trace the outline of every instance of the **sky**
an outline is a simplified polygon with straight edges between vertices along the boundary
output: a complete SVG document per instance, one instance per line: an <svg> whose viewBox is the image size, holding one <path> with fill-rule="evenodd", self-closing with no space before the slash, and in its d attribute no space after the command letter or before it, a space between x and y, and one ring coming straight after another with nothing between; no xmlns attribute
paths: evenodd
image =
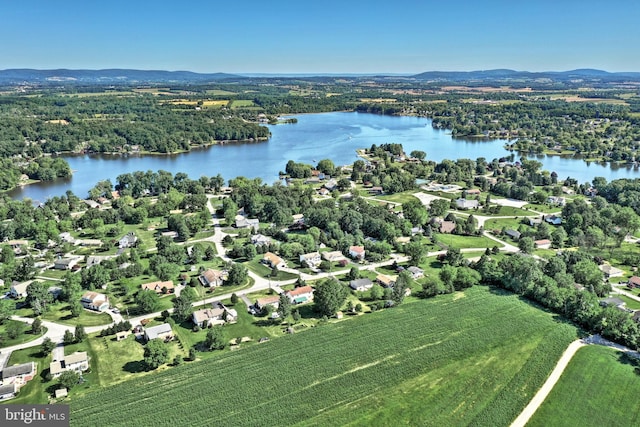
<svg viewBox="0 0 640 427"><path fill-rule="evenodd" d="M405 0L239 1L203 0L178 1L118 0L95 1L59 0L0 0L0 69L21 68L52 69L58 68L81 69L119 68L181 70L201 72L252 73L416 73L427 71L465 71L501 68L531 71L560 71L581 68L593 68L611 71L640 71L640 24L640 3L636 0L611 0L606 2L590 0Z"/></svg>

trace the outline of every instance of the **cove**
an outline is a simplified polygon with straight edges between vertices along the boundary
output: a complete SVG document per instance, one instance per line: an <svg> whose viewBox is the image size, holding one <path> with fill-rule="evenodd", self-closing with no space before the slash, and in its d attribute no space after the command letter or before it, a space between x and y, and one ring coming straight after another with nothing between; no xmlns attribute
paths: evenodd
<svg viewBox="0 0 640 427"><path fill-rule="evenodd" d="M47 183L37 183L12 190L9 195L15 199L29 198L36 202L41 202L52 196L59 196L70 190L80 197L87 197L88 191L98 181L108 179L115 185L117 175L136 171L165 170L172 173L185 172L194 180L203 175L210 176L221 174L226 180L240 176L259 178L270 184L278 180L278 172L284 170L288 160L312 164L327 157L337 165L349 164L357 160L356 149L369 147L373 144L398 143L403 145L407 154L413 150L426 151L428 160L440 161L449 159L485 157L488 161L511 154L504 147L506 140L470 140L453 138L448 131L432 128L430 119L406 116L389 116L352 112L334 112L319 114L297 115L298 123L269 126L272 136L268 142L246 143L232 143L194 149L190 152L173 155L96 155L64 156L74 173L71 178ZM613 167L607 164L586 163L581 160L556 156L528 156L543 163L543 169L556 172L561 180L571 176L581 182L590 182L595 176L602 176L608 180L640 177L639 169L630 167ZM522 157L516 153L516 159Z"/></svg>

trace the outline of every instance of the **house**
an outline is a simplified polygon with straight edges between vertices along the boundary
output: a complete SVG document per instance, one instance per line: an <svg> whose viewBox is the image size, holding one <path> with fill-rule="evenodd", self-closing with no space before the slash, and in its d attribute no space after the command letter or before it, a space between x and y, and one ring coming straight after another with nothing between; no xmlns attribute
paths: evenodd
<svg viewBox="0 0 640 427"><path fill-rule="evenodd" d="M542 223L542 218L540 217L537 217L533 218L528 218L528 222L530 226L536 226Z"/></svg>
<svg viewBox="0 0 640 427"><path fill-rule="evenodd" d="M163 324L151 327L145 329L145 338L148 342L153 339L161 339L166 341L173 338L173 332L170 325L167 323L163 323Z"/></svg>
<svg viewBox="0 0 640 427"><path fill-rule="evenodd" d="M322 187L324 188L321 188L317 191L320 196L328 196L330 195L330 191L326 188Z"/></svg>
<svg viewBox="0 0 640 427"><path fill-rule="evenodd" d="M171 281L157 281L148 283L145 284L141 284L141 290L151 290L159 294L166 294L173 293L175 289L175 284Z"/></svg>
<svg viewBox="0 0 640 427"><path fill-rule="evenodd" d="M264 310L267 306L271 306L273 309L277 309L279 305L280 296L276 295L274 296L266 297L256 300L255 307L259 310Z"/></svg>
<svg viewBox="0 0 640 427"><path fill-rule="evenodd" d="M15 299L22 298L27 296L27 289L28 285L32 283L34 281L25 281L27 282L22 282L20 283L14 282L11 287L9 293L10 297Z"/></svg>
<svg viewBox="0 0 640 427"><path fill-rule="evenodd" d="M455 229L457 224L453 221L441 221L439 225L439 232L444 234L448 234L452 233Z"/></svg>
<svg viewBox="0 0 640 427"><path fill-rule="evenodd" d="M0 386L0 401L10 399L16 396L18 389L16 384L10 384L6 385Z"/></svg>
<svg viewBox="0 0 640 427"><path fill-rule="evenodd" d="M512 239L516 240L520 239L521 235L521 233L515 230L511 229L507 229L506 231L505 229L505 234L512 238Z"/></svg>
<svg viewBox="0 0 640 427"><path fill-rule="evenodd" d="M337 182L334 178L330 178L325 184L324 182L324 188L325 188L330 191L332 191L337 188Z"/></svg>
<svg viewBox="0 0 640 427"><path fill-rule="evenodd" d="M118 245L120 249L134 247L137 241L137 237L133 232L129 232L119 240Z"/></svg>
<svg viewBox="0 0 640 427"><path fill-rule="evenodd" d="M200 282L203 286L214 287L222 286L227 275L226 275L224 271L217 270L213 269L206 269L198 278Z"/></svg>
<svg viewBox="0 0 640 427"><path fill-rule="evenodd" d="M370 194L375 195L380 195L384 194L383 187L379 186L374 186L369 189Z"/></svg>
<svg viewBox="0 0 640 427"><path fill-rule="evenodd" d="M69 232L63 232L59 234L59 237L62 242L73 244L75 243L75 239L73 238Z"/></svg>
<svg viewBox="0 0 640 427"><path fill-rule="evenodd" d="M80 258L60 258L54 261L54 269L61 270L70 270L74 268L78 263L80 260Z"/></svg>
<svg viewBox="0 0 640 427"><path fill-rule="evenodd" d="M68 392L67 388L60 388L55 390L54 395L56 399L60 399L60 398L68 396Z"/></svg>
<svg viewBox="0 0 640 427"><path fill-rule="evenodd" d="M281 268L286 267L286 263L278 256L271 252L266 252L263 257L262 259L262 263L267 265L271 268Z"/></svg>
<svg viewBox="0 0 640 427"><path fill-rule="evenodd" d="M424 270L416 266L411 266L407 268L407 270L410 274L411 273L413 279L418 279L424 277Z"/></svg>
<svg viewBox="0 0 640 427"><path fill-rule="evenodd" d="M480 195L481 193L482 192L478 189L468 189L464 192L468 195Z"/></svg>
<svg viewBox="0 0 640 427"><path fill-rule="evenodd" d="M550 215L545 217L545 221L553 225L559 225L563 222L562 221L561 217L554 215Z"/></svg>
<svg viewBox="0 0 640 427"><path fill-rule="evenodd" d="M89 369L89 359L86 352L75 352L64 357L64 360L58 361L54 361L50 363L50 373L53 378L58 378L64 371L75 371L79 373L83 372Z"/></svg>
<svg viewBox="0 0 640 427"><path fill-rule="evenodd" d="M620 269L612 266L609 264L601 264L603 265L599 265L599 269L604 273L605 278L616 277L618 277L623 276L624 272Z"/></svg>
<svg viewBox="0 0 640 427"><path fill-rule="evenodd" d="M397 279L397 276L390 276L382 274L379 274L376 279L376 281L382 285L382 286L387 288L392 287L394 286Z"/></svg>
<svg viewBox="0 0 640 427"><path fill-rule="evenodd" d="M255 245L256 246L270 245L272 240L268 237L261 234L257 234L252 236L251 237L251 243Z"/></svg>
<svg viewBox="0 0 640 427"><path fill-rule="evenodd" d="M96 311L102 312L108 310L109 304L107 296L103 294L90 291L86 291L82 296L80 301L84 308Z"/></svg>
<svg viewBox="0 0 640 427"><path fill-rule="evenodd" d="M305 286L299 287L290 291L286 291L285 294L289 299L291 303L296 304L300 304L313 301L313 297L314 289L310 286Z"/></svg>
<svg viewBox="0 0 640 427"><path fill-rule="evenodd" d="M364 260L365 256L365 248L362 246L350 246L349 249L349 256L354 259L363 260Z"/></svg>
<svg viewBox="0 0 640 427"><path fill-rule="evenodd" d="M37 366L35 362L29 362L25 363L4 368L2 372L2 384L6 386L6 385L15 384L19 387L23 385L35 377L37 370Z"/></svg>
<svg viewBox="0 0 640 427"><path fill-rule="evenodd" d="M347 259L346 258L340 251L328 251L330 252L325 252L321 253L321 257L325 260L331 262L339 262Z"/></svg>
<svg viewBox="0 0 640 427"><path fill-rule="evenodd" d="M251 219L247 218L242 215L237 215L235 218L235 224L236 228L251 228L256 231L259 227L259 220L257 219Z"/></svg>
<svg viewBox="0 0 640 427"><path fill-rule="evenodd" d="M551 244L552 242L548 239L541 239L534 241L534 243L535 247L539 249L549 249L551 248Z"/></svg>
<svg viewBox="0 0 640 427"><path fill-rule="evenodd" d="M178 233L175 231L165 231L167 232L162 232L159 234L163 237L168 237L172 239L176 239L178 237Z"/></svg>
<svg viewBox="0 0 640 427"><path fill-rule="evenodd" d="M640 287L640 277L638 276L632 276L628 281L628 286L629 288L633 288Z"/></svg>
<svg viewBox="0 0 640 427"><path fill-rule="evenodd" d="M83 200L83 201L89 208L96 209L100 208L100 204L97 202L93 200L87 199Z"/></svg>
<svg viewBox="0 0 640 427"><path fill-rule="evenodd" d="M611 306L613 306L620 309L624 309L626 308L626 304L622 299L615 297L609 297L611 298L607 298L600 301L600 305L604 307Z"/></svg>
<svg viewBox="0 0 640 427"><path fill-rule="evenodd" d="M357 291L363 292L368 290L372 288L373 287L373 283L370 279L366 278L360 278L362 279L351 280L349 284L350 288Z"/></svg>
<svg viewBox="0 0 640 427"><path fill-rule="evenodd" d="M558 206L565 206L566 204L566 199L563 197L549 196L547 199L547 203Z"/></svg>
<svg viewBox="0 0 640 427"><path fill-rule="evenodd" d="M456 200L456 207L459 209L464 209L462 210L470 209L474 209L479 207L479 203L477 200L460 198Z"/></svg>
<svg viewBox="0 0 640 427"><path fill-rule="evenodd" d="M301 264L304 263L310 268L317 268L320 264L322 260L319 252L311 252L313 253L302 254L299 259Z"/></svg>
<svg viewBox="0 0 640 427"><path fill-rule="evenodd" d="M28 245L28 241L26 240L10 240L6 242L3 243L10 246L15 254L17 255L22 253L24 247L25 249Z"/></svg>
<svg viewBox="0 0 640 427"><path fill-rule="evenodd" d="M238 315L236 310L230 309L219 303L218 305L212 308L209 308L198 310L192 313L192 320L194 324L203 328L212 325L220 325L226 323L233 323L237 321Z"/></svg>

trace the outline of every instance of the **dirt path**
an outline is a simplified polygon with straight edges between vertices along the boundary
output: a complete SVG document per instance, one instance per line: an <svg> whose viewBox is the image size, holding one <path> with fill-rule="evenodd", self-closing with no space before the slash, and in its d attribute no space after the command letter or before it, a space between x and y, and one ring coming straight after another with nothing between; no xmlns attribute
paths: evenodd
<svg viewBox="0 0 640 427"><path fill-rule="evenodd" d="M582 340L576 340L569 345L559 360L556 366L546 381L540 389L518 417L514 421L510 427L524 427L529 420L551 391L577 350L586 345L586 343Z"/></svg>

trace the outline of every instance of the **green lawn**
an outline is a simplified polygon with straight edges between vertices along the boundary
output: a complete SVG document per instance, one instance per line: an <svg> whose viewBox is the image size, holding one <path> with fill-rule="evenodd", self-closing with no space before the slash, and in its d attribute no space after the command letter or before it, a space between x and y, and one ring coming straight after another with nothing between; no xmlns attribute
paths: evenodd
<svg viewBox="0 0 640 427"><path fill-rule="evenodd" d="M621 353L609 348L598 346L589 346L580 349L576 354L547 398L531 419L527 425L532 427L567 426L629 426L640 425L640 400L634 399L640 392L640 367L638 360L630 360Z"/></svg>
<svg viewBox="0 0 640 427"><path fill-rule="evenodd" d="M497 242L484 236L468 236L448 234L437 234L437 241L440 243L450 247L463 248L492 248L495 246L502 246Z"/></svg>
<svg viewBox="0 0 640 427"><path fill-rule="evenodd" d="M495 230L493 229L501 230L504 228L517 230L522 223L522 218L498 218L494 219L490 219L486 221L484 226L485 230Z"/></svg>
<svg viewBox="0 0 640 427"><path fill-rule="evenodd" d="M266 266L260 262L262 255L260 255L252 260L246 263L247 268L259 276L265 278L271 278L274 280L284 280L297 279L298 275L283 271L279 270L276 277L271 276L272 269Z"/></svg>
<svg viewBox="0 0 640 427"><path fill-rule="evenodd" d="M66 303L51 304L49 311L42 316L43 319L53 322L75 326L80 325L85 327L105 325L112 322L111 318L108 314L104 313L93 312L88 310L82 310L79 317L71 317L70 306Z"/></svg>
<svg viewBox="0 0 640 427"><path fill-rule="evenodd" d="M575 328L513 295L484 287L475 287L464 292L425 300L413 299L399 307L334 322L236 351L214 352L210 358L128 381L71 400L72 425L89 426L103 422L100 414L109 413L109 425L129 425L134 416L138 426L157 425L160 420L169 420L176 425L293 425L493 425L508 425L520 412L545 380L566 347L578 334ZM140 405L151 400L154 405Z"/></svg>
<svg viewBox="0 0 640 427"><path fill-rule="evenodd" d="M640 302L634 299L628 297L624 295L612 293L611 297L619 298L625 302L626 303L626 307L633 310L640 310Z"/></svg>
<svg viewBox="0 0 640 427"><path fill-rule="evenodd" d="M415 190L411 190L410 192L394 193L396 194L377 196L372 196L376 199L384 200L402 204L411 201L419 200L411 194L415 192Z"/></svg>
<svg viewBox="0 0 640 427"><path fill-rule="evenodd" d="M25 343L36 339L46 332L47 328L43 326L43 330L42 334L36 335L31 333L31 326L26 324L22 322L11 320L7 320L0 325L0 337L3 337L0 340L0 348L10 347L16 345ZM11 325L14 325L19 328L20 333L16 338L12 339L8 337L6 333L8 328L11 328Z"/></svg>

